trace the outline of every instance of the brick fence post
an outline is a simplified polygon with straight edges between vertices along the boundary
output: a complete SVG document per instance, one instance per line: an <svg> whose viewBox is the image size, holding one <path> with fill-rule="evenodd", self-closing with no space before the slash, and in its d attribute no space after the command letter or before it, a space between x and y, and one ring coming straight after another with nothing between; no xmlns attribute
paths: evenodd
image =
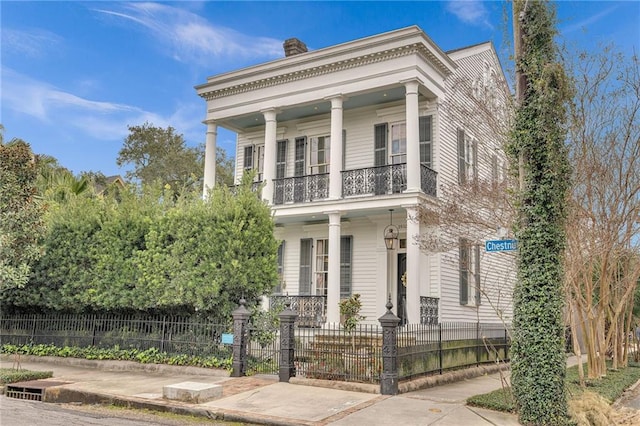
<svg viewBox="0 0 640 426"><path fill-rule="evenodd" d="M231 377L241 377L246 375L247 365L247 348L248 322L250 314L245 305L246 301L242 298L240 301L240 306L232 312L233 320L233 347L232 370Z"/></svg>
<svg viewBox="0 0 640 426"><path fill-rule="evenodd" d="M279 382L289 382L290 377L295 376L294 352L295 344L295 337L294 324L298 314L290 309L291 302L287 299L285 302L285 309L279 314L280 324L280 348L279 371Z"/></svg>
<svg viewBox="0 0 640 426"><path fill-rule="evenodd" d="M398 376L397 353L397 333L398 325L401 320L391 310L393 305L390 300L386 305L387 311L383 316L378 319L383 329L382 356L382 371L380 381L380 391L382 395L398 395Z"/></svg>

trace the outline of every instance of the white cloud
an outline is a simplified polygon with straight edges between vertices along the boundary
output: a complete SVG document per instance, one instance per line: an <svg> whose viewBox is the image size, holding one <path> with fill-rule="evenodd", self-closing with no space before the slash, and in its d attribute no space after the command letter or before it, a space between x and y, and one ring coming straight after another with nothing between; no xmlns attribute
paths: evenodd
<svg viewBox="0 0 640 426"><path fill-rule="evenodd" d="M97 12L124 19L143 27L168 50L167 54L180 62L210 65L214 61L225 60L262 58L276 58L283 55L282 46L282 41L266 37L255 37L247 35L226 27L213 25L205 19L198 15L189 11L164 4L152 3L133 2L120 4L121 10L96 9Z"/></svg>
<svg viewBox="0 0 640 426"><path fill-rule="evenodd" d="M31 29L28 31L24 31L7 28L2 28L2 40L3 50L14 53L30 57L41 57L54 50L57 50L63 39L59 36L52 32L40 29Z"/></svg>
<svg viewBox="0 0 640 426"><path fill-rule="evenodd" d="M75 128L86 136L100 140L110 141L124 138L128 133L127 126L141 124L148 121L156 126L163 127L172 126L182 133L197 136L200 131L204 136L204 130L198 128L198 122L193 120L194 111L202 109L196 104L178 108L172 115L166 117L154 112L147 111L135 106L111 102L86 99L58 88L48 83L33 79L3 66L1 70L3 79L3 87L1 98L3 109L11 110L17 114L30 116L35 120L33 125Z"/></svg>
<svg viewBox="0 0 640 426"><path fill-rule="evenodd" d="M493 27L489 20L489 12L482 1L476 0L452 0L447 3L447 10L463 22L469 24L477 26L484 26L492 29Z"/></svg>
<svg viewBox="0 0 640 426"><path fill-rule="evenodd" d="M580 30L584 30L588 28L592 24L600 20L608 15L618 8L618 5L614 5L588 18L576 23L572 24L560 29L560 33L567 34L576 31Z"/></svg>

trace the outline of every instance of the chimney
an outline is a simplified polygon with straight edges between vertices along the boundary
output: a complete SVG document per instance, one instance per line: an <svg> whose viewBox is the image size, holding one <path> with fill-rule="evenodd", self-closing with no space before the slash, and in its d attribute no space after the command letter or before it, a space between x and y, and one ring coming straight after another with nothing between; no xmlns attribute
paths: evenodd
<svg viewBox="0 0 640 426"><path fill-rule="evenodd" d="M283 45L285 54L285 57L293 56L294 55L307 52L308 50L306 44L296 38L291 38L284 41Z"/></svg>

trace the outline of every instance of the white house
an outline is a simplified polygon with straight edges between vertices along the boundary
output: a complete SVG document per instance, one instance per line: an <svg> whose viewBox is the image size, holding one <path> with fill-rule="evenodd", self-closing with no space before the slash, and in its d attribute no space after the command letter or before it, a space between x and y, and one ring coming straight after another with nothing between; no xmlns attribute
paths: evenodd
<svg viewBox="0 0 640 426"><path fill-rule="evenodd" d="M196 86L197 94L206 100L206 149L204 191L215 185L215 150L218 125L237 133L236 180L248 169L257 169L259 181L263 182L262 197L271 205L276 223L276 237L282 241L279 256L282 280L279 292L312 302L321 310L322 321L339 322L339 299L358 292L363 303L362 313L368 322L375 322L386 310L385 305L390 297L396 313L406 322L445 321L472 321L499 322L496 307L509 320L511 313L511 291L514 280L513 256L508 253L485 253L484 246L466 247L443 253L424 253L415 242L415 235L434 231L413 220L418 204L438 205L442 185L480 178L497 178L505 159L499 143L489 137L478 113L456 113L455 105L470 106L469 96L480 96L499 110L506 96L502 70L491 42L444 53L420 28L413 26L313 51L295 38L285 41L285 58L208 78L206 83ZM473 91L463 91L457 83L466 81ZM385 237L395 237L392 248L387 248ZM498 239L494 229L486 239Z"/></svg>

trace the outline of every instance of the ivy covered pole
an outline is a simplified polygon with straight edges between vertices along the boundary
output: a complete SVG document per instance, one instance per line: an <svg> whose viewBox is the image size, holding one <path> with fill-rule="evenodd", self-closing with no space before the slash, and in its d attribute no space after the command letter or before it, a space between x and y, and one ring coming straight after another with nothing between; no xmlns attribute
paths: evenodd
<svg viewBox="0 0 640 426"><path fill-rule="evenodd" d="M569 98L568 82L562 66L559 62L555 42L555 13L547 1L513 0L513 19L515 44L517 109L515 121L508 148L513 163L518 165L519 190L517 194L517 218L514 231L519 242L518 281L514 293L514 309L512 359L512 384L520 421L523 425L563 425L569 422L565 389L566 360L564 354L564 327L562 315L564 304L562 258L565 246L565 200L569 188L570 168L565 147L565 133L566 105Z"/></svg>

